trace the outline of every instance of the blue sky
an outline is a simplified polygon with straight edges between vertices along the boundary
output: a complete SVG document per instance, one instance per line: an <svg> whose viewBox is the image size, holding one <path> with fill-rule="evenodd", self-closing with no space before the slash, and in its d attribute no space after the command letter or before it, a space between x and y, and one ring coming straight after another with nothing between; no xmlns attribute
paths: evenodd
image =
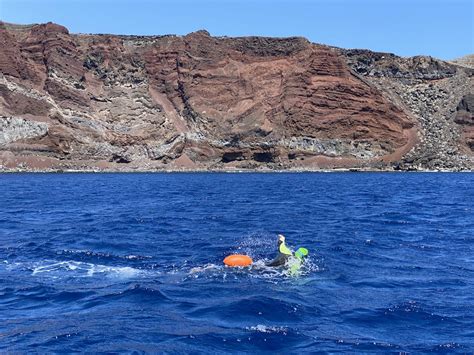
<svg viewBox="0 0 474 355"><path fill-rule="evenodd" d="M52 21L66 26L73 33L151 34L184 34L200 29L206 29L213 35L241 36L248 35L277 36L303 36L314 42L349 48L365 48L377 51L392 52L401 56L430 55L444 59L450 59L474 53L474 0L282 0L156 0L0 0L0 19L7 22L26 24Z"/></svg>

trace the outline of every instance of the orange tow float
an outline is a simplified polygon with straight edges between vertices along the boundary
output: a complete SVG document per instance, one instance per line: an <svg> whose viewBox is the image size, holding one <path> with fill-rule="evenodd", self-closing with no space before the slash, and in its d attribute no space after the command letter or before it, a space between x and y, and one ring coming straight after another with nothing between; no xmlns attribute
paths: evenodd
<svg viewBox="0 0 474 355"><path fill-rule="evenodd" d="M245 255L237 254L233 254L235 255L230 255L228 256L223 260L224 264L230 267L244 267L249 266L251 265L253 261L249 256Z"/></svg>

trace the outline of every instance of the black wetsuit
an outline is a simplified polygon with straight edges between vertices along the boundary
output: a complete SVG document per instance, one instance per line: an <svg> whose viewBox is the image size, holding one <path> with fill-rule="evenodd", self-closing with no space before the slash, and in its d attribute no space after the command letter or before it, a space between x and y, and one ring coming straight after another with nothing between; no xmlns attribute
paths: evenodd
<svg viewBox="0 0 474 355"><path fill-rule="evenodd" d="M284 265L288 260L291 255L291 251L286 247L285 243L279 240L278 243L278 255L270 262L265 265L271 267L276 267Z"/></svg>

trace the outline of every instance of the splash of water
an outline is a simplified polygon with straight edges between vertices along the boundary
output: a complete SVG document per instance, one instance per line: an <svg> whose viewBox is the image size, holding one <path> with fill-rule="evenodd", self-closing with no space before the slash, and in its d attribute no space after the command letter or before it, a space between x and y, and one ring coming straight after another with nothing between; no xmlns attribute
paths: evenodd
<svg viewBox="0 0 474 355"><path fill-rule="evenodd" d="M126 278L136 277L138 275L143 271L130 267L109 266L75 261L60 261L58 262L51 261L38 263L32 267L32 275L37 276L44 274L50 274L57 277L58 276L71 275L75 277L91 277L98 274L104 274L109 277Z"/></svg>

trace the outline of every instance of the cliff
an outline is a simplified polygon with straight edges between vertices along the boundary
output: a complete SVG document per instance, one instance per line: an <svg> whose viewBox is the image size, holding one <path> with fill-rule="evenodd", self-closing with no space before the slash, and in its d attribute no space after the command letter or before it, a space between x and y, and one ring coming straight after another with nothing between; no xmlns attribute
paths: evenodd
<svg viewBox="0 0 474 355"><path fill-rule="evenodd" d="M131 36L70 34L66 28L52 23L26 26L0 23L0 169L49 170L76 169L80 170L315 169L351 168L368 169L474 169L473 83L474 69L463 62L448 63L429 57L400 58L394 55L363 50L347 50L311 43L304 38L212 37L205 30L182 36Z"/></svg>

